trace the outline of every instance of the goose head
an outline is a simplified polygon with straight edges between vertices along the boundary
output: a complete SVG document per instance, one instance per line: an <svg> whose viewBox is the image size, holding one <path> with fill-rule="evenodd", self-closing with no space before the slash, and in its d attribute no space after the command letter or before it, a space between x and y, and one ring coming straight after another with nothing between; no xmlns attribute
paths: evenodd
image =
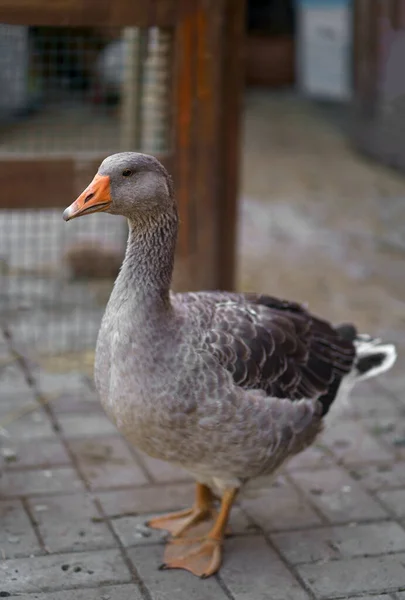
<svg viewBox="0 0 405 600"><path fill-rule="evenodd" d="M131 221L137 221L143 218L156 216L163 213L172 213L176 211L171 179L163 165L153 156L132 152L124 152L109 156L101 164L97 173L91 182L79 196L63 213L63 220L68 221L81 216L99 212L105 212L110 214L123 215Z"/></svg>

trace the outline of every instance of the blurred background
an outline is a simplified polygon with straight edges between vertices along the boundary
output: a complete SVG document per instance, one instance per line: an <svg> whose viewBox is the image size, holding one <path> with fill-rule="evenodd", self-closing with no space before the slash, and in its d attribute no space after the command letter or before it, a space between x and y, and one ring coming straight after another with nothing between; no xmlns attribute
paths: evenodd
<svg viewBox="0 0 405 600"><path fill-rule="evenodd" d="M125 9L92 17L88 12L60 15L37 0L42 9L34 13L7 3L0 10L0 197L0 317L3 330L39 366L49 372L91 371L99 322L125 250L126 222L105 214L65 224L61 212L89 182L102 159L113 152L134 149L159 155L173 174L177 186L182 223L174 288L179 289L229 287L266 292L310 304L311 309L336 322L354 320L362 330L384 335L403 345L405 324L405 143L403 139L405 75L401 59L405 48L405 4L400 0L381 2L338 0L248 0L244 11L243 2L213 4L212 19L170 13L167 2L149 3L163 8L155 14L157 25L137 26L137 16L126 22Z"/></svg>

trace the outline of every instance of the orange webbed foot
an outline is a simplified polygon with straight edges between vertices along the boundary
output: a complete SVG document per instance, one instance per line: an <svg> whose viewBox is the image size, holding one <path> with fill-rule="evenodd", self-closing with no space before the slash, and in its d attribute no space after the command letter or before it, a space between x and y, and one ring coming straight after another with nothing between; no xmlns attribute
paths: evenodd
<svg viewBox="0 0 405 600"><path fill-rule="evenodd" d="M147 524L147 526L156 529L165 530L171 533L174 538L179 537L186 534L191 535L197 535L196 527L198 530L198 535L203 535L211 529L215 519L216 513L212 508L205 508L193 507L193 508L160 516L152 519Z"/></svg>
<svg viewBox="0 0 405 600"><path fill-rule="evenodd" d="M164 562L160 569L181 569L186 570L199 577L206 578L216 573L220 568L222 561L222 540L213 539L208 536L196 539L184 538L171 540L166 546L164 554Z"/></svg>

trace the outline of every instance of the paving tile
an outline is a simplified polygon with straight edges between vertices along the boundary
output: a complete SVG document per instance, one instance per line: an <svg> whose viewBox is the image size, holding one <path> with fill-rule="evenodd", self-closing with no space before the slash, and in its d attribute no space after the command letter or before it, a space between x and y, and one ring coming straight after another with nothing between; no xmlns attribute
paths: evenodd
<svg viewBox="0 0 405 600"><path fill-rule="evenodd" d="M28 393L31 394L32 390L20 368L15 362L14 362L0 370L0 388L3 396L12 395L24 394Z"/></svg>
<svg viewBox="0 0 405 600"><path fill-rule="evenodd" d="M138 588L135 584L123 584L125 585L99 586L95 589L88 588L80 590L79 589L55 592L26 594L18 595L18 600L142 600L142 595Z"/></svg>
<svg viewBox="0 0 405 600"><path fill-rule="evenodd" d="M59 395L69 390L69 394L73 392L85 394L89 392L89 387L85 378L82 373L78 372L58 373L53 373L47 372L42 369L36 369L33 373L39 390L46 395Z"/></svg>
<svg viewBox="0 0 405 600"><path fill-rule="evenodd" d="M0 494L6 497L11 496L25 496L35 494L44 494L77 491L83 488L83 484L78 477L74 469L66 467L44 470L31 470L5 471L0 479Z"/></svg>
<svg viewBox="0 0 405 600"><path fill-rule="evenodd" d="M41 408L14 420L3 427L8 433L8 439L17 441L20 440L40 440L43 438L55 438L55 433L51 422L45 412Z"/></svg>
<svg viewBox="0 0 405 600"><path fill-rule="evenodd" d="M31 401L35 400L35 395L31 387L27 383L23 375L19 374L14 377L9 379L4 379L6 378L0 376L0 387L2 396L13 398L14 397L22 397L27 403Z"/></svg>
<svg viewBox="0 0 405 600"><path fill-rule="evenodd" d="M41 534L48 549L52 552L83 551L116 546L115 540L104 522L94 521L94 516L99 516L93 502L87 494L75 494L67 496L42 497L38 499L31 499L30 504Z"/></svg>
<svg viewBox="0 0 405 600"><path fill-rule="evenodd" d="M396 595L396 599L399 600L405 600L405 591L403 592L397 592Z"/></svg>
<svg viewBox="0 0 405 600"><path fill-rule="evenodd" d="M135 453L140 463L144 465L147 471L151 476L151 478L154 482L161 483L167 482L193 480L192 476L184 470L180 468L163 461L150 457L139 451L135 450Z"/></svg>
<svg viewBox="0 0 405 600"><path fill-rule="evenodd" d="M159 571L158 568L162 562L163 554L163 550L162 546L151 545L147 546L131 548L128 552L130 558L141 578L146 585L149 591L152 600L225 600L227 597L219 585L215 578L202 579L198 578L187 572L179 570L173 570Z"/></svg>
<svg viewBox="0 0 405 600"><path fill-rule="evenodd" d="M405 377L398 374L394 376L391 372L380 376L379 375L377 383L379 389L383 389L388 391L397 396L402 397L404 393L405 389Z"/></svg>
<svg viewBox="0 0 405 600"><path fill-rule="evenodd" d="M398 418L390 417L378 417L378 418L363 419L364 425L373 436L381 441L399 458L405 459L405 417Z"/></svg>
<svg viewBox="0 0 405 600"><path fill-rule="evenodd" d="M313 525L320 525L322 521L303 496L301 496L291 484L282 478L277 479L277 486L274 485L267 490L263 490L257 498L242 500L241 504L253 521L266 531L270 531L306 527Z"/></svg>
<svg viewBox="0 0 405 600"><path fill-rule="evenodd" d="M81 553L53 555L24 559L13 559L0 562L0 591L12 593L25 592L33 592L37 593L76 587L94 587L98 585L105 585L111 583L125 583L131 581L131 576L119 552L115 550L101 550L103 551Z"/></svg>
<svg viewBox="0 0 405 600"><path fill-rule="evenodd" d="M122 438L118 436L110 436L98 439L86 440L70 440L69 444L79 463L81 469L92 489L106 489L113 487L139 485L147 483L147 480L143 472L135 460L128 447Z"/></svg>
<svg viewBox="0 0 405 600"><path fill-rule="evenodd" d="M331 450L335 456L345 464L358 463L389 460L393 458L392 454L381 445L378 440L365 431L361 424L354 422L345 421L341 422L336 422L333 427L328 428L320 438L320 442Z"/></svg>
<svg viewBox="0 0 405 600"><path fill-rule="evenodd" d="M9 469L15 469L33 467L48 469L56 465L70 465L70 459L63 444L56 438L47 439L25 441L23 440L17 440L6 441L0 449L0 456L2 453L5 467Z"/></svg>
<svg viewBox="0 0 405 600"><path fill-rule="evenodd" d="M124 546L129 547L139 545L162 543L166 539L167 535L166 531L151 529L146 526L146 522L150 519L158 515L160 513L154 513L149 515L130 516L121 518L113 519L111 522L114 529ZM232 535L237 535L252 534L252 532L258 532L258 528L253 525L247 518L239 507L234 507L232 511L229 524L231 529ZM198 535L196 529L194 535Z"/></svg>
<svg viewBox="0 0 405 600"><path fill-rule="evenodd" d="M160 544L164 542L168 536L167 531L151 529L146 526L146 521L155 516L155 514L148 515L132 516L113 519L111 523L121 542L126 547L155 544Z"/></svg>
<svg viewBox="0 0 405 600"><path fill-rule="evenodd" d="M0 501L0 547L1 559L23 556L27 556L39 552L40 548L35 534L30 521L19 499L11 501Z"/></svg>
<svg viewBox="0 0 405 600"><path fill-rule="evenodd" d="M381 464L376 464L352 467L351 471L354 477L361 482L361 484L371 490L376 490L397 487L405 487L405 461L401 461L401 462Z"/></svg>
<svg viewBox="0 0 405 600"><path fill-rule="evenodd" d="M360 488L359 484L347 474L345 470L339 467L332 467L327 470L320 470L311 472L307 471L302 473L295 472L290 475L306 494L311 497L312 501L331 523L340 523L385 518L387 514L376 501Z"/></svg>
<svg viewBox="0 0 405 600"><path fill-rule="evenodd" d="M272 549L267 544L262 536L244 536L230 539L226 542L224 549L224 562L221 572L221 578L236 600L269 600L303 600L308 598L307 593L303 590L294 577Z"/></svg>
<svg viewBox="0 0 405 600"><path fill-rule="evenodd" d="M405 553L380 557L356 558L298 566L298 571L305 582L319 599L330 598L337 596L345 597L350 594L381 593L394 590L405 586Z"/></svg>
<svg viewBox="0 0 405 600"><path fill-rule="evenodd" d="M378 494L382 501L401 519L405 518L405 489L400 490L381 492Z"/></svg>
<svg viewBox="0 0 405 600"><path fill-rule="evenodd" d="M101 411L88 414L62 414L58 416L58 421L61 427L61 430L66 437L81 437L104 436L117 434L117 431L115 427Z"/></svg>
<svg viewBox="0 0 405 600"><path fill-rule="evenodd" d="M347 600L392 600L393 596L384 594L383 595L361 596L359 599L359 596L353 596L347 597L346 596Z"/></svg>
<svg viewBox="0 0 405 600"><path fill-rule="evenodd" d="M3 424L3 420L8 421L8 417L11 417L23 410L28 410L28 407L38 407L38 403L36 399L34 391L30 388L22 390L16 390L16 392L12 392L6 393L3 389L3 383L0 376L0 388L1 392L0 409L0 425L4 426Z"/></svg>
<svg viewBox="0 0 405 600"><path fill-rule="evenodd" d="M68 390L63 393L54 400L52 402L52 409L57 415L62 414L80 413L103 412L101 404L96 393L89 390L88 392L76 392Z"/></svg>
<svg viewBox="0 0 405 600"><path fill-rule="evenodd" d="M356 387L354 392L350 400L350 405L347 411L347 418L360 417L366 417L393 415L397 414L398 408L397 404L390 395L383 392L382 390L372 387L368 390L362 389Z"/></svg>
<svg viewBox="0 0 405 600"><path fill-rule="evenodd" d="M272 539L290 563L295 564L306 563L358 556L376 555L397 552L405 552L405 531L395 522L382 522L362 525L315 529L303 532L291 532L272 535Z"/></svg>
<svg viewBox="0 0 405 600"><path fill-rule="evenodd" d="M312 446L297 455L287 463L285 470L290 471L297 471L308 469L310 470L320 468L325 468L332 464L336 464L334 458L329 455L321 448L317 446Z"/></svg>
<svg viewBox="0 0 405 600"><path fill-rule="evenodd" d="M97 496L100 501L104 511L109 516L131 514L147 514L169 511L179 510L191 506L194 500L195 488L195 484L176 484L178 485L151 486L108 492L97 492Z"/></svg>

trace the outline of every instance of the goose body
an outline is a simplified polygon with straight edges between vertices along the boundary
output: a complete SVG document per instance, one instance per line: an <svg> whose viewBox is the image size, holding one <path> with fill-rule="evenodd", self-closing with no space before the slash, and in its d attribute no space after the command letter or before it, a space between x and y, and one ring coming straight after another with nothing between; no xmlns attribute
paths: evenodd
<svg viewBox="0 0 405 600"><path fill-rule="evenodd" d="M163 323L149 315L137 320L126 318L135 313L131 298L117 310L116 298L121 297L120 283L126 274L122 271L104 318L99 337L96 356L96 383L105 410L121 432L130 442L149 455L180 465L217 492L261 476L271 475L285 460L311 444L321 429L330 398L328 394L334 382L350 371L354 356L353 343L342 340L327 324L312 319L303 309L265 296L247 298L241 294L200 293L171 295L171 317ZM317 362L313 373L305 365L311 360Z"/></svg>
<svg viewBox="0 0 405 600"><path fill-rule="evenodd" d="M357 333L353 326L337 328L313 315L301 305L265 295L213 292L175 294L170 292L178 219L171 181L163 166L153 157L135 153L121 153L105 159L92 183L64 213L65 220L99 210L127 216L129 226L129 239L125 258L102 320L96 348L95 381L104 410L129 442L151 456L179 465L193 474L197 481L196 505L191 510L155 519L150 526L167 529L174 534L176 543L169 544L165 556L166 566L185 568L199 575L210 575L219 568L221 554L219 549L231 504L237 493L271 477L284 462L313 443L320 431L333 403L341 401L356 381L381 373L394 365L396 354L394 347ZM212 493L222 498L221 510L212 528L194 549L187 548L187 535L197 523L212 519Z"/></svg>

